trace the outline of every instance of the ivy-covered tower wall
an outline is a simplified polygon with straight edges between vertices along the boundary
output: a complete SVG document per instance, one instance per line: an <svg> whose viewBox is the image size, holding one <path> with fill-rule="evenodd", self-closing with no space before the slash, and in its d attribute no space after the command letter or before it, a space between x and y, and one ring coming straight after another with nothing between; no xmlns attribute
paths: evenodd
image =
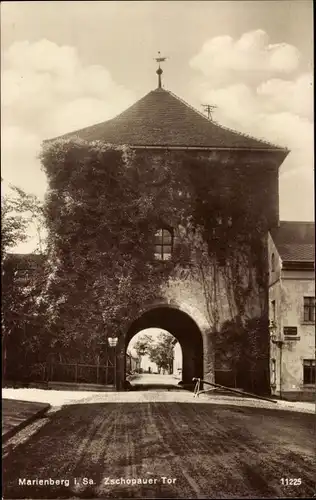
<svg viewBox="0 0 316 500"><path fill-rule="evenodd" d="M238 374L237 386L262 391L267 380L269 335L268 329L267 278L267 231L278 223L278 168L284 157L284 152L219 149L208 150L153 148L133 148L109 145L102 141L86 141L73 138L53 141L44 146L41 159L48 181L45 209L48 232L48 249L44 267L39 278L39 297L32 296L36 324L41 326L39 334L35 335L38 346L38 361L43 363L52 358L68 363L94 363L103 356L107 336L118 336L118 387L122 388L125 376L125 348L131 336L130 325L142 317L144 310L167 306L170 311L180 311L180 315L174 314L174 334L181 330L188 382L196 374L211 382L220 369L229 369ZM169 260L158 260L155 253L156 234L163 227L172 232L173 246ZM250 371L257 380L257 387L247 387ZM189 323L183 322L181 314L190 319ZM201 357L196 371L196 355Z"/></svg>
<svg viewBox="0 0 316 500"><path fill-rule="evenodd" d="M145 327L170 325L164 305L181 313L174 313L173 335L177 336L177 317L183 326L182 343L188 379L198 371L206 380L214 380L215 371L225 367L239 374L235 384L244 388L251 372L261 390L269 379L268 369L267 242L267 231L278 224L278 169L289 151L223 127L202 115L172 93L158 86L118 116L110 120L46 142L42 152L42 163L48 179L48 189L45 209L49 236L46 286L42 294L42 307L48 311L45 325L50 341L50 349L67 354L67 359L90 360L98 354L106 336L118 336L118 388L124 383L126 344L138 324ZM144 312L159 305L167 316L160 323L157 315L144 323ZM164 242L156 243L165 234L169 235L168 253L163 254ZM203 371L196 361L198 356L203 357Z"/></svg>
<svg viewBox="0 0 316 500"><path fill-rule="evenodd" d="M173 256L173 267L157 293L157 299L187 312L197 323L203 335L203 375L206 380L214 381L215 369L227 368L252 370L258 379L258 372L262 372L261 384L268 380L268 348L269 344L267 286L268 271L266 248L267 231L278 224L278 167L281 160L278 154L267 152L218 150L214 151L180 151L156 150L136 150L135 160L146 188L160 194L160 208L157 213L157 227L171 227L174 233Z"/></svg>

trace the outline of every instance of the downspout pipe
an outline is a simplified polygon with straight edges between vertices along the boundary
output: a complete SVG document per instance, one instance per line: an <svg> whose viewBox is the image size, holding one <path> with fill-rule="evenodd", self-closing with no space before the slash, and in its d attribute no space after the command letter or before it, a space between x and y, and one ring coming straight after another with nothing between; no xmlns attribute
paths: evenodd
<svg viewBox="0 0 316 500"><path fill-rule="evenodd" d="M280 350L280 368L279 375L280 393L280 399L282 399L282 358L283 346L283 342L280 342L279 346Z"/></svg>

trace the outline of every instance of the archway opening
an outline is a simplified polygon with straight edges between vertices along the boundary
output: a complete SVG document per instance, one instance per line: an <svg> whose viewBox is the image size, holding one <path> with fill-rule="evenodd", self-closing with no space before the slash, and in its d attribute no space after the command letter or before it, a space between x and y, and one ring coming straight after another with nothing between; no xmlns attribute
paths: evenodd
<svg viewBox="0 0 316 500"><path fill-rule="evenodd" d="M147 389L148 386L155 387L161 386L170 388L178 385L182 378L182 372L183 358L181 345L175 337L169 332L165 330L157 328L150 328L138 332L130 341L127 347L126 354L126 379L134 386L139 387L145 385Z"/></svg>
<svg viewBox="0 0 316 500"><path fill-rule="evenodd" d="M193 376L203 378L203 340L201 332L194 320L186 313L173 307L167 306L157 306L146 311L137 318L131 325L125 337L125 353L132 339L139 333L149 329L157 329L168 332L174 337L179 344L182 352L182 361L181 380L184 386L191 385ZM127 367L125 362L125 367L124 380L126 380L127 374Z"/></svg>

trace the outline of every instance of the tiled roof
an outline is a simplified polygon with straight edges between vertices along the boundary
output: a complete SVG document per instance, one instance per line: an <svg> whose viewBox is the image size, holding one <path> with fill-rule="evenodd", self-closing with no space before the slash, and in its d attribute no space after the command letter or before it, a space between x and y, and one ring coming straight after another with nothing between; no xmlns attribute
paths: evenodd
<svg viewBox="0 0 316 500"><path fill-rule="evenodd" d="M285 155L289 152L285 149L226 128L212 121L170 92L159 88L150 92L122 113L114 118L105 122L63 135L59 138L69 138L75 136L87 141L100 140L117 145L127 144L126 145L142 147L171 147L220 148L254 149L267 150L275 150L284 151Z"/></svg>
<svg viewBox="0 0 316 500"><path fill-rule="evenodd" d="M279 227L272 230L271 235L281 257L284 262L314 262L315 258L315 226L314 222L299 222L281 221Z"/></svg>

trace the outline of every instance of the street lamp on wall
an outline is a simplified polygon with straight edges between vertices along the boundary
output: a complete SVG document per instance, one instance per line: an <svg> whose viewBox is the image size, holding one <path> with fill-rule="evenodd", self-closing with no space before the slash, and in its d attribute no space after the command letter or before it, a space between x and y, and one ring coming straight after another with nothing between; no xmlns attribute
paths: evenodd
<svg viewBox="0 0 316 500"><path fill-rule="evenodd" d="M118 342L118 337L108 337L108 342L110 347L116 347Z"/></svg>
<svg viewBox="0 0 316 500"><path fill-rule="evenodd" d="M276 345L277 345L277 347L281 348L284 343L282 340L278 340L276 339L276 335L278 328L276 322L273 320L271 320L269 326L270 338L272 343Z"/></svg>
<svg viewBox="0 0 316 500"><path fill-rule="evenodd" d="M274 320L270 320L269 325L270 338L273 344L276 338L277 326L275 321Z"/></svg>
<svg viewBox="0 0 316 500"><path fill-rule="evenodd" d="M116 348L118 341L118 337L108 337L108 343L111 348L114 348L114 385L117 390L117 361Z"/></svg>
<svg viewBox="0 0 316 500"><path fill-rule="evenodd" d="M272 320L269 325L270 337L272 343L276 345L279 349L279 385L280 399L282 399L282 347L284 343L284 341L276 339L276 334L278 330L278 326L274 320Z"/></svg>

